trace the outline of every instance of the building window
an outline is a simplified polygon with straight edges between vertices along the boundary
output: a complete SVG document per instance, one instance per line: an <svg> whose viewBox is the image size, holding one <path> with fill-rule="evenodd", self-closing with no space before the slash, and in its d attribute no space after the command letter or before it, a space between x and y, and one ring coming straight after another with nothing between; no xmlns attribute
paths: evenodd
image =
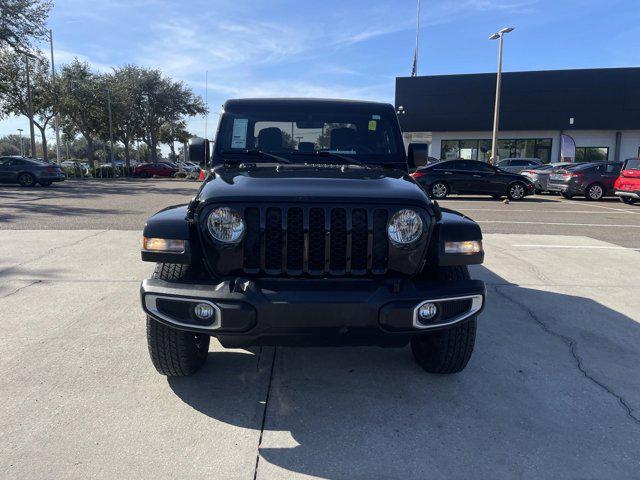
<svg viewBox="0 0 640 480"><path fill-rule="evenodd" d="M552 138L532 138L530 139L506 139L498 140L497 151L499 158L538 158L544 163L549 163L551 156L551 152ZM473 160L488 161L491 155L491 139L481 139L479 140L441 140L441 159L453 159L460 158Z"/></svg>
<svg viewBox="0 0 640 480"><path fill-rule="evenodd" d="M607 161L608 157L609 147L576 147L576 153L575 162L594 162Z"/></svg>

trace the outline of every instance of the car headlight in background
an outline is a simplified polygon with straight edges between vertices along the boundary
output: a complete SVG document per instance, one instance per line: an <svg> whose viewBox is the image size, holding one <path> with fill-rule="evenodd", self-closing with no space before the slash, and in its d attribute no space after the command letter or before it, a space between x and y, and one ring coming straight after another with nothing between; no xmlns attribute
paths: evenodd
<svg viewBox="0 0 640 480"><path fill-rule="evenodd" d="M237 243L242 239L245 232L245 223L240 214L234 209L227 207L218 207L211 212L207 220L208 229L213 238L218 241L224 243Z"/></svg>
<svg viewBox="0 0 640 480"><path fill-rule="evenodd" d="M393 214L387 226L387 231L389 239L394 243L400 245L407 245L412 243L419 239L423 231L423 223L421 217L416 211L409 209L403 209Z"/></svg>
<svg viewBox="0 0 640 480"><path fill-rule="evenodd" d="M470 241L445 241L445 254L474 254L482 252L482 241L478 240L474 240Z"/></svg>

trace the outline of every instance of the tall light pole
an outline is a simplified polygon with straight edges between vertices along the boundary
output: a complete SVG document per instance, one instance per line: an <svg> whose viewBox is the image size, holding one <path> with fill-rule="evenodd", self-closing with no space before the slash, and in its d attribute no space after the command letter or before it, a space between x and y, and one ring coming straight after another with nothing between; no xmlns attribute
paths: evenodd
<svg viewBox="0 0 640 480"><path fill-rule="evenodd" d="M108 115L109 125L110 147L110 159L111 167L114 168L114 149L113 130L112 119L111 98L111 94L110 89L107 89L107 93Z"/></svg>
<svg viewBox="0 0 640 480"><path fill-rule="evenodd" d="M500 97L501 86L502 64L503 35L514 30L514 27L506 27L493 34L488 38L491 40L499 39L498 60L496 87L493 128L492 141L492 151L490 161L491 164L497 164L497 140L499 121Z"/></svg>
<svg viewBox="0 0 640 480"><path fill-rule="evenodd" d="M57 109L55 104L53 105L55 114L54 117L54 127L56 138L56 159L58 164L62 163L61 162L60 134L59 129L59 122ZM49 29L50 50L51 62L51 80L54 93L54 102L57 98L57 93L55 89L55 69L54 56L53 43L52 30Z"/></svg>
<svg viewBox="0 0 640 480"><path fill-rule="evenodd" d="M20 143L20 148L21 156L24 157L24 146L22 136L23 129L22 128L18 128Z"/></svg>
<svg viewBox="0 0 640 480"><path fill-rule="evenodd" d="M30 78L30 65L29 58L34 56L25 52L26 79L27 87L28 114L30 130L31 157L35 159L36 153L35 132L34 128L33 115L33 109L31 89Z"/></svg>

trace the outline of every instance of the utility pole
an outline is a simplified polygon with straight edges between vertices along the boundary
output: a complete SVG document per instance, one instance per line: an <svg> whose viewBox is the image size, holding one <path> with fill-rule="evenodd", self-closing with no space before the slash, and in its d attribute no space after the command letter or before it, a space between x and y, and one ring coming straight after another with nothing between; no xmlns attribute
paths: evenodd
<svg viewBox="0 0 640 480"><path fill-rule="evenodd" d="M112 168L114 167L114 155L113 151L114 149L113 134L112 117L111 102L110 89L107 89L108 116L109 120L109 124L110 146L110 160Z"/></svg>
<svg viewBox="0 0 640 480"><path fill-rule="evenodd" d="M24 157L25 152L24 151L24 146L22 136L23 129L19 128L17 130L19 131L20 147L21 156Z"/></svg>
<svg viewBox="0 0 640 480"><path fill-rule="evenodd" d="M420 18L420 0L417 0L417 5L416 28L416 40L415 45L414 58L412 70L412 76L417 76L418 72L418 66L419 44L419 40Z"/></svg>
<svg viewBox="0 0 640 480"><path fill-rule="evenodd" d="M205 75L205 107L208 109L208 74L208 70L206 70ZM205 115L205 121L204 138L207 139L208 132L207 127L208 129L208 111L207 109L207 113Z"/></svg>
<svg viewBox="0 0 640 480"><path fill-rule="evenodd" d="M57 93L55 89L55 69L54 56L53 43L52 30L49 29L50 48L51 64L51 76L52 87L54 94L54 103L53 107L55 115L54 116L54 127L56 138L56 159L58 164L62 163L61 162L61 155L60 140L59 123L58 112L56 107Z"/></svg>
<svg viewBox="0 0 640 480"><path fill-rule="evenodd" d="M503 35L514 30L514 27L508 27L500 30L499 32L495 33L488 38L492 40L499 39L498 60L496 87L493 128L492 137L492 150L490 162L493 166L498 162L497 154L497 141L499 122L500 99L501 87L502 63Z"/></svg>
<svg viewBox="0 0 640 480"><path fill-rule="evenodd" d="M31 157L35 158L36 154L36 150L35 135L33 119L33 110L31 89L30 80L30 73L29 54L25 53L26 72L27 92L28 109L28 113L30 128Z"/></svg>

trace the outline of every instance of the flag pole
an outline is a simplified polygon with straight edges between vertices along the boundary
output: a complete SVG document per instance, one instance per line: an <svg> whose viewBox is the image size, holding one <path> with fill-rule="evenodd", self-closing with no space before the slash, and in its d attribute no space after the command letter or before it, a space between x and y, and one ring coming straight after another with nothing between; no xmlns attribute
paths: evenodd
<svg viewBox="0 0 640 480"><path fill-rule="evenodd" d="M412 71L412 76L417 76L418 70L419 41L420 19L420 0L417 0L417 4L416 27L416 39L414 55L414 59Z"/></svg>

